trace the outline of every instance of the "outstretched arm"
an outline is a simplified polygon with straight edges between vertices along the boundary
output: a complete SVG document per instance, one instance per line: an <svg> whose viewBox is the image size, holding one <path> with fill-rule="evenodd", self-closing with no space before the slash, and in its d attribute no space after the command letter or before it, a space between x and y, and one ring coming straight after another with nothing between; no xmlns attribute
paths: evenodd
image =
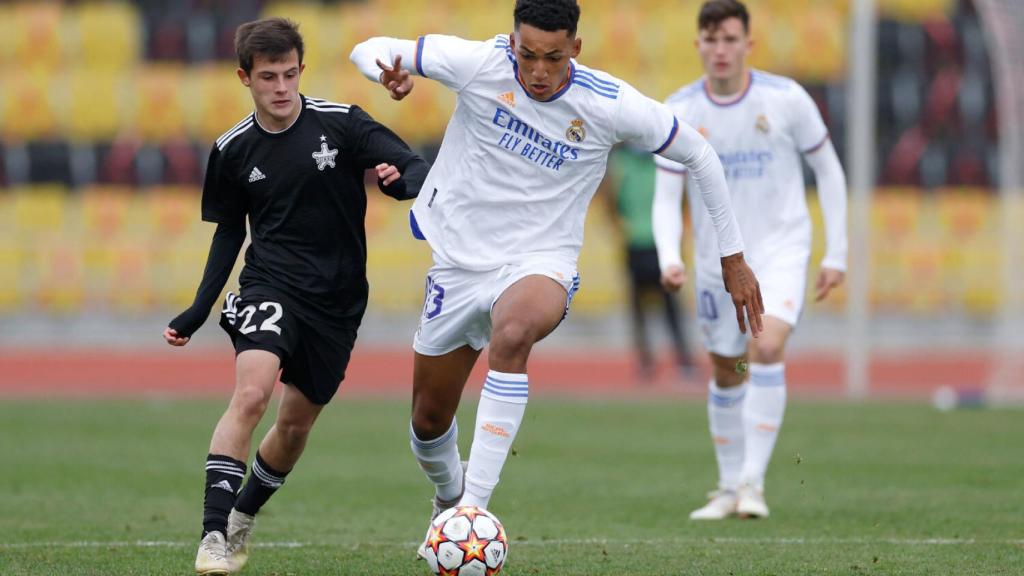
<svg viewBox="0 0 1024 576"><path fill-rule="evenodd" d="M238 222L229 224L219 223L214 234L204 274L192 305L172 320L164 332L165 341L174 346L184 346L190 339L191 335L199 329L207 318L212 307L218 298L227 281L246 236L244 219Z"/></svg>
<svg viewBox="0 0 1024 576"><path fill-rule="evenodd" d="M847 228L846 223L847 201L846 179L838 157L830 140L826 140L817 150L808 153L804 156L815 175L819 199L824 218L826 237L826 253L821 265L816 285L816 301L823 300L831 290L839 286L844 280L846 267L847 245Z"/></svg>
<svg viewBox="0 0 1024 576"><path fill-rule="evenodd" d="M717 233L725 287L732 297L741 331L746 332L744 313L750 324L752 333L756 336L762 329L761 315L764 309L757 279L744 260L742 252L744 248L739 227L732 209L731 200L723 169L717 154L698 132L684 123L677 122L677 134L659 153L667 158L683 164L689 171L707 209Z"/></svg>
<svg viewBox="0 0 1024 576"><path fill-rule="evenodd" d="M682 205L682 197L684 178L682 173L667 170L659 166L656 171L652 218L653 233L661 272L661 282L666 289L672 291L678 290L686 280L685 270L680 251L683 232Z"/></svg>

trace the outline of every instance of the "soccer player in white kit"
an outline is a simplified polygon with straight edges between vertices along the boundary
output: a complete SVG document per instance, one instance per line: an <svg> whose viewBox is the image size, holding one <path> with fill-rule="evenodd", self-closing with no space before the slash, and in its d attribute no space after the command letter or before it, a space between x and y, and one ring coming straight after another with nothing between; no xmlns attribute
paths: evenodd
<svg viewBox="0 0 1024 576"><path fill-rule="evenodd" d="M439 81L458 95L438 156L409 217L414 234L429 241L435 261L427 276L424 309L414 341L413 405L410 432L412 451L429 479L435 484L434 514L457 504L486 507L522 420L528 396L527 360L531 347L559 325L580 282L575 267L582 242L585 211L603 176L609 151L617 142L628 141L680 162L691 171L719 238L722 272L735 300L740 330L760 331L760 300L757 282L744 261L742 240L733 214L721 164L711 147L691 128L677 121L668 107L645 96L623 81L575 62L582 43L575 33L580 10L575 0L517 0L514 31L482 42L429 34L410 41L376 36L356 46L349 57L367 78L382 83L396 101L408 95L413 85L410 73ZM465 383L482 348L489 343L488 372L479 404L473 442L465 474L460 463L455 415Z"/></svg>
<svg viewBox="0 0 1024 576"><path fill-rule="evenodd" d="M786 395L783 349L799 318L803 304L811 242L811 223L806 202L801 157L807 161L815 175L825 222L827 249L816 283L816 300L821 300L844 279L846 255L846 187L844 174L818 109L806 91L793 80L748 69L745 60L750 51L749 15L743 4L735 0L710 0L703 5L698 18L699 37L696 43L706 76L674 93L666 102L679 119L695 127L710 141L722 160L742 234L750 243L747 257L761 283L765 309L764 333L750 342L727 317L731 305L716 260L718 241L704 209L690 195L695 244L695 291L698 322L713 365L714 379L709 383L708 415L719 471L719 485L707 504L693 512L690 519L722 519L738 513L741 517L767 517L769 512L764 497L765 474L783 418ZM684 180L694 177L686 166L658 157L653 228L665 287L677 290L687 278L679 251L683 224L679 210ZM745 368L749 359L749 383Z"/></svg>

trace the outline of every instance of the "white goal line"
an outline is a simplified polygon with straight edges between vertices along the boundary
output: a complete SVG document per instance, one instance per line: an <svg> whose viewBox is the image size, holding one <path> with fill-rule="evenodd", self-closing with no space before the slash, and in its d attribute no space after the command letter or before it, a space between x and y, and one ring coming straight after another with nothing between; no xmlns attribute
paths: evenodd
<svg viewBox="0 0 1024 576"><path fill-rule="evenodd" d="M986 539L928 538L924 539L904 538L764 538L707 537L703 538L631 539L552 539L514 540L510 543L513 547L530 546L574 546L578 545L607 546L647 546L652 545L721 544L812 545L868 545L945 546L999 545L1024 546L1024 539ZM57 541L35 542L0 542L0 549L72 548L188 548L196 546L196 541L140 541ZM422 542L382 542L377 540L372 543L341 543L289 541L252 543L251 546L258 548L319 548L328 547L349 549L370 548L393 546L414 548Z"/></svg>

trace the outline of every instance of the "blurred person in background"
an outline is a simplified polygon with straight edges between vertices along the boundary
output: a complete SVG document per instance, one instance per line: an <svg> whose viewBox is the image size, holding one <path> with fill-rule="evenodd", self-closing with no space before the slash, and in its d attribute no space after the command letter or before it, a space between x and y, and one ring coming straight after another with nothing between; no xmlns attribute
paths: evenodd
<svg viewBox="0 0 1024 576"><path fill-rule="evenodd" d="M698 38L695 42L706 76L678 90L665 101L678 117L696 127L717 150L726 173L742 233L750 243L749 260L762 284L765 309L764 331L757 340L748 340L728 318L732 306L716 262L717 242L706 213L690 194L694 230L696 311L705 346L710 353L714 376L709 384L708 415L718 464L719 484L707 504L691 513L691 519L720 519L735 515L758 518L770 514L764 496L764 478L783 419L786 401L784 348L802 312L812 235L801 158L805 159L814 173L825 221L827 249L816 280L816 301L820 301L843 282L846 263L846 183L843 171L818 108L804 89L793 80L750 69L745 61L752 47L748 10L737 0L712 0L704 3L698 17ZM688 279L680 255L682 224L680 208L684 180L693 181L685 166L658 157L655 189L654 230L664 286L675 291Z"/></svg>
<svg viewBox="0 0 1024 576"><path fill-rule="evenodd" d="M654 191L655 167L652 155L647 151L627 146L617 146L610 155L608 171L602 184L612 217L622 237L629 288L629 299L634 352L637 364L637 375L641 381L649 382L656 378L657 366L656 355L652 349L649 331L648 314L655 308L659 308L670 335L674 359L679 376L686 380L694 376L695 371L682 322L684 308L674 293L665 289L660 282L661 276L652 228L652 207Z"/></svg>
<svg viewBox="0 0 1024 576"><path fill-rule="evenodd" d="M217 575L238 572L248 559L248 541L256 513L283 483L304 450L312 426L343 380L367 301L365 214L366 210L365 170L374 169L382 192L402 201L416 197L430 166L410 150L403 141L356 106L307 97L298 92L303 65L303 41L294 22L273 18L242 24L236 34L239 80L251 93L256 109L218 139L212 148L202 195L202 219L217 224L204 274L192 306L171 321L163 336L172 346L184 346L204 322L225 285L246 236L245 222L249 219L251 242L245 254L238 295L228 292L220 322L235 346L236 385L229 405L214 430L207 456L202 537L195 563L196 574ZM285 385L275 421L258 447L247 483L241 489L254 430L266 411L279 374Z"/></svg>
<svg viewBox="0 0 1024 576"><path fill-rule="evenodd" d="M682 163L691 170L718 235L724 279L732 290L740 329L760 330L760 299L757 282L743 261L742 246L718 156L698 133L677 121L669 108L645 96L623 81L575 62L582 45L576 34L580 10L576 0L517 0L512 31L481 42L430 34L413 41L376 36L356 46L349 57L367 78L384 86L396 101L405 98L414 86L410 73L439 81L458 95L438 156L410 216L414 234L430 243L435 263L428 273L424 310L414 340L413 404L410 431L411 450L435 488L432 517L457 504L487 507L524 415L529 392L527 362L533 345L553 331L566 315L579 280L576 270L586 211L604 173L609 151L618 142L629 142ZM455 415L466 382L482 348L489 343L488 372L478 406L476 426L467 468L460 466ZM430 563L435 551L428 536L418 553Z"/></svg>

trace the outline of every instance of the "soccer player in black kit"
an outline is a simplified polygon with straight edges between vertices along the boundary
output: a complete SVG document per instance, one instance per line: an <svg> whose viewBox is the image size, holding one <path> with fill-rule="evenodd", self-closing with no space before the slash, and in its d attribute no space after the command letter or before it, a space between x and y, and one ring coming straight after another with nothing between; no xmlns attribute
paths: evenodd
<svg viewBox="0 0 1024 576"><path fill-rule="evenodd" d="M197 574L218 575L238 572L248 559L248 539L257 511L283 483L303 451L310 429L324 405L330 401L343 379L367 300L364 171L374 169L382 192L399 200L415 198L430 167L394 134L357 107L306 97L297 92L303 67L303 41L294 23L275 17L241 25L237 32L238 76L254 98L255 110L217 140L211 151L202 197L202 219L217 224L203 278L192 306L171 321L163 336L169 344L182 347L203 323L224 286L246 236L245 220L249 218L251 241L240 276L240 294L228 293L220 321L236 349L236 384L230 404L214 430L207 458L202 538L195 564ZM284 388L275 422L258 447L248 480L241 492L253 431L265 412L280 370Z"/></svg>

